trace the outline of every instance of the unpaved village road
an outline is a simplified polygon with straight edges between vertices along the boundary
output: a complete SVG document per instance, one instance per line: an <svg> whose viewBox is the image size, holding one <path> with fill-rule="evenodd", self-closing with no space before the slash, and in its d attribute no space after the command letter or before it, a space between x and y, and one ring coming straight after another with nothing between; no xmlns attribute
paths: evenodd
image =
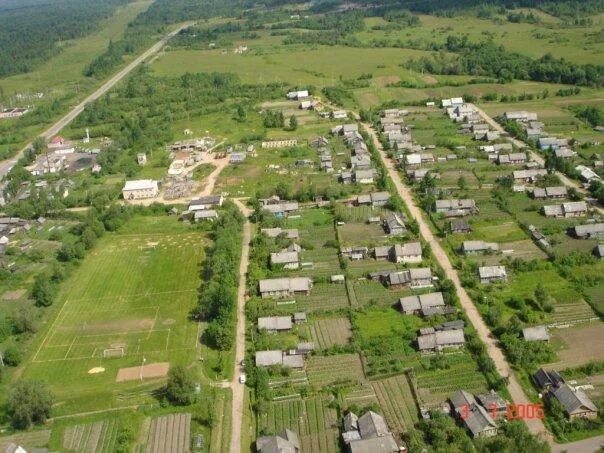
<svg viewBox="0 0 604 453"><path fill-rule="evenodd" d="M239 271L239 279L237 305L237 317L235 355L235 364L233 376L231 384L232 394L232 426L230 448L231 453L241 453L241 433L244 403L244 393L245 385L239 382L239 377L241 373L241 368L240 364L245 356L245 307L246 285L246 277L249 261L249 246L251 239L251 227L248 218L252 211L245 206L241 200L235 199L233 200L242 213L246 218L243 230L242 250Z"/></svg>
<svg viewBox="0 0 604 453"><path fill-rule="evenodd" d="M430 229L414 199L410 190L402 181L393 161L388 158L379 141L376 133L370 125L363 123L365 130L370 134L390 177L394 184L398 193L406 204L412 216L419 224L421 236L430 244L433 254L444 271L447 278L451 279L455 286L461 305L478 334L482 342L486 345L488 354L493 360L498 371L501 376L508 378L508 390L515 404L529 404L530 402L516 378L502 351L492 337L489 329L486 325L474 304L465 290L462 286L458 275L441 245ZM540 419L527 419L526 423L531 433L541 436L551 442L551 436Z"/></svg>
<svg viewBox="0 0 604 453"><path fill-rule="evenodd" d="M188 22L181 25L176 29L167 34L163 38L137 57L131 62L108 80L100 87L78 104L72 110L41 134L47 140L57 134L66 126L70 123L83 111L87 104L101 97L140 64L148 58L158 52L169 40L183 29L191 26L195 22ZM29 142L27 145L11 158L0 162L0 180L3 178L23 155L26 150L32 146Z"/></svg>
<svg viewBox="0 0 604 453"><path fill-rule="evenodd" d="M536 152L530 149L527 144L520 140L510 137L509 136L509 141L516 147L520 149L524 149L529 151L532 160L539 163L541 166L545 166L545 159ZM507 134L504 128L496 121L492 118L483 110L473 104L467 104L475 109L484 120L488 124L495 130L503 134ZM569 178L560 172L556 171L555 173L563 184L564 185L569 188L574 188L584 195L589 195L589 193L580 183ZM600 214L604 214L604 209L598 206L593 206Z"/></svg>

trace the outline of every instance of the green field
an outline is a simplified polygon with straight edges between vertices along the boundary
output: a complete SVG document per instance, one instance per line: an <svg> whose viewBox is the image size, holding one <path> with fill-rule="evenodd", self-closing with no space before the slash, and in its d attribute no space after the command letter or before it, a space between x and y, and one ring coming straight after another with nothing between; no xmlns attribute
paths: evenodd
<svg viewBox="0 0 604 453"><path fill-rule="evenodd" d="M207 241L204 236L169 217L136 217L116 233L105 236L62 287L57 303L61 308L42 335L31 359L25 366L22 376L46 380L58 399L56 414L65 414L152 401L153 392L158 386L157 380L116 383L116 372L121 368L140 365L144 357L147 364L158 362L179 362L190 363L198 353L198 326L188 320L188 313L194 307L199 283L198 271ZM87 374L94 367L102 367L106 371L96 374ZM114 353L121 354L123 350L123 357L103 357Z"/></svg>

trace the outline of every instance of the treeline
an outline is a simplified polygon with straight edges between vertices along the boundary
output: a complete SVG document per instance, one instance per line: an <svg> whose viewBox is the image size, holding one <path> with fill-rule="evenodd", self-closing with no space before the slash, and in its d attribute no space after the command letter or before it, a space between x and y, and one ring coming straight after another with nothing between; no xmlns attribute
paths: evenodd
<svg viewBox="0 0 604 453"><path fill-rule="evenodd" d="M193 317L209 323L203 334L203 340L212 347L221 350L228 350L234 345L239 269L239 263L241 255L242 229L244 218L235 205L229 202L225 204L220 218L213 224L212 231L213 244L206 261L202 276L203 281L197 305L193 312Z"/></svg>
<svg viewBox="0 0 604 453"><path fill-rule="evenodd" d="M112 16L115 9L120 5L126 4L130 0L107 0L100 2L96 0L58 0L51 2L44 0L30 0L26 2L18 0L8 0L0 4L0 78L14 74L28 72L60 51L62 42L68 40L85 36L97 30L100 22L105 19Z"/></svg>
<svg viewBox="0 0 604 453"><path fill-rule="evenodd" d="M409 60L406 67L417 71L451 75L470 75L495 77L505 82L515 79L578 85L601 86L604 82L604 66L591 64L583 65L574 64L563 59L557 59L549 53L538 59L534 59L520 54L506 51L504 47L489 41L470 43L466 36L461 37L449 36L443 46L443 50L456 53L456 55L449 55L444 52L436 53L429 57L424 57Z"/></svg>

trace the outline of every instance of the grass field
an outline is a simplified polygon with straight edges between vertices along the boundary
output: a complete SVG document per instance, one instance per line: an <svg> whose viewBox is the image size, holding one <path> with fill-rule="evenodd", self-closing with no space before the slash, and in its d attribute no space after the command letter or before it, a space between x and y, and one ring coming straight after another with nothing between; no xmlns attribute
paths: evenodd
<svg viewBox="0 0 604 453"><path fill-rule="evenodd" d="M58 399L57 414L119 406L141 401L148 402L157 384L135 381L115 384L116 374L119 368L140 365L144 357L147 364L158 362L191 362L197 353L198 326L188 320L188 314L195 304L199 280L198 273L200 263L203 259L206 241L203 235L168 217L136 217L117 233L105 236L63 286L57 302L62 308L42 336L31 359L25 366L23 377L43 379L48 382ZM110 351L123 351L123 357L103 357ZM87 372L95 367L105 368L104 372L92 375Z"/></svg>
<svg viewBox="0 0 604 453"><path fill-rule="evenodd" d="M604 360L604 330L601 322L597 321L587 323L583 323L570 327L551 330L551 338L552 344L556 345L556 354L559 360L556 364L547 365L555 369L559 369L572 368L584 365L590 362L599 362ZM589 343L589 347L585 346Z"/></svg>
<svg viewBox="0 0 604 453"><path fill-rule="evenodd" d="M117 9L113 16L101 24L99 31L85 37L66 42L61 52L36 69L28 73L16 75L0 80L0 85L6 94L16 92L42 92L46 94L52 93L55 95L80 90L83 95L86 89L94 79L85 79L83 71L93 58L105 50L110 41L116 41L122 36L128 23L151 4L151 0L138 0Z"/></svg>

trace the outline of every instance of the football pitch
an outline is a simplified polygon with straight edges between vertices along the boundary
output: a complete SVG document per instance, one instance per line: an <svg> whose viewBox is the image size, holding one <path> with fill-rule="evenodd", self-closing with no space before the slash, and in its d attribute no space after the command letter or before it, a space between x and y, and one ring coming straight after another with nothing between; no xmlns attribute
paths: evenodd
<svg viewBox="0 0 604 453"><path fill-rule="evenodd" d="M123 401L135 400L140 387L152 384L143 380L115 383L119 369L153 363L182 361L190 363L198 352L198 324L187 319L189 312L195 305L200 282L199 273L207 242L203 234L177 222L175 218L141 217L134 219L118 233L107 234L84 260L63 285L56 304L60 305L57 315L46 330L39 333L40 337L34 353L24 371L24 377L41 379L49 383L58 399L75 400L86 394L88 398L98 392L100 406L120 404L115 397L120 396Z"/></svg>

